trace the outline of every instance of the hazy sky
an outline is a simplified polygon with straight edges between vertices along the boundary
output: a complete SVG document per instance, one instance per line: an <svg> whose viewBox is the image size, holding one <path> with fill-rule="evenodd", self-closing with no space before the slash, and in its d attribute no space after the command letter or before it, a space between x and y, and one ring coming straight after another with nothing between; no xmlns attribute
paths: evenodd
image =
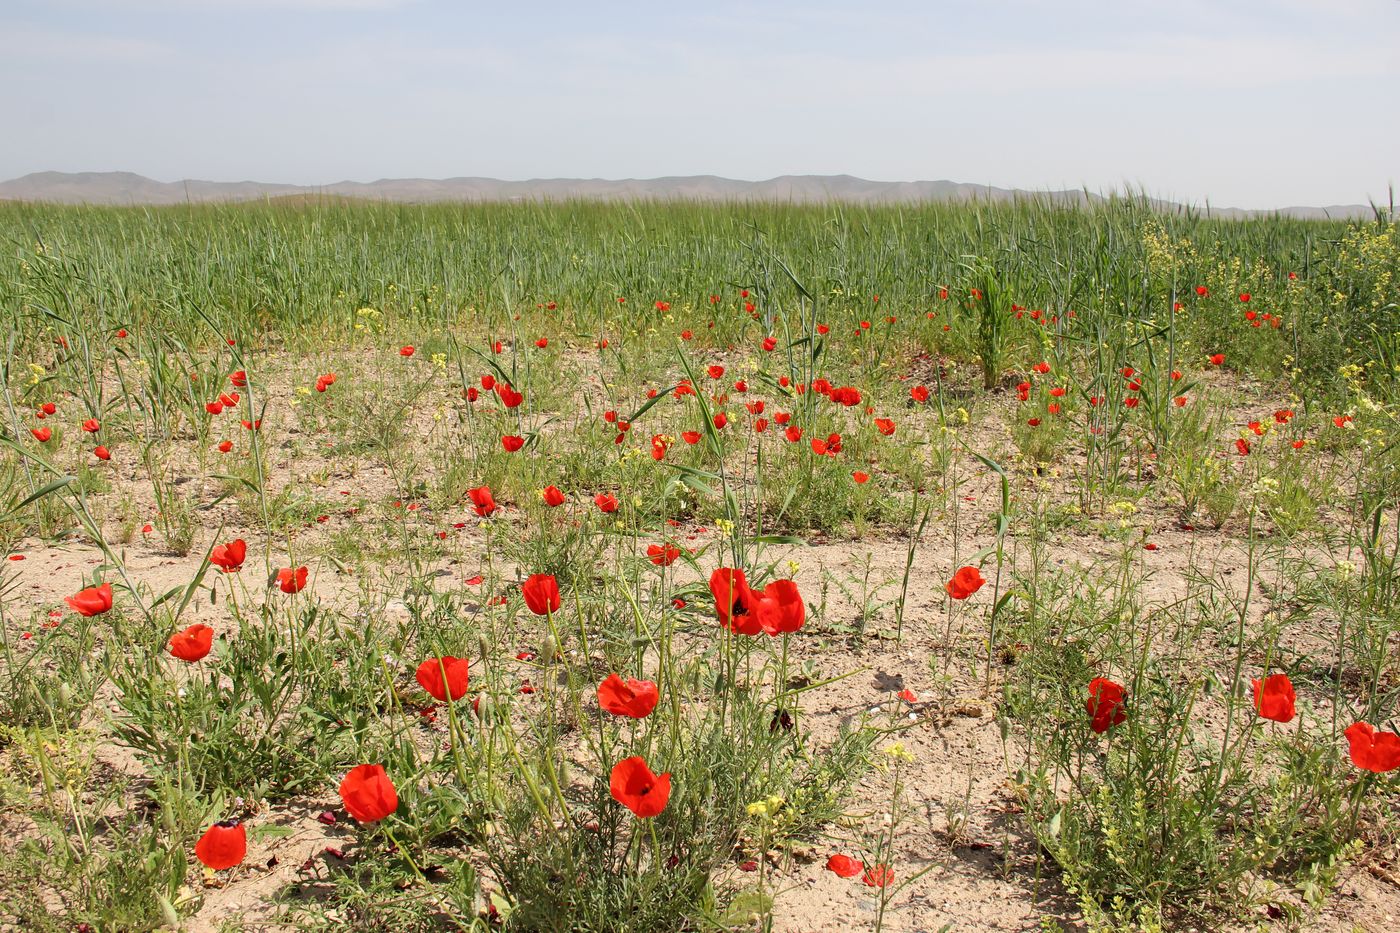
<svg viewBox="0 0 1400 933"><path fill-rule="evenodd" d="M709 173L750 180L790 173L847 173L880 180L940 179L1028 188L1139 186L1158 195L1225 206L1321 205L1385 200L1389 183L1400 183L1400 3L1395 0L1034 0L689 2L366 0L0 0L0 179L42 170L130 170L164 181L186 178L314 183L410 176L631 177Z"/></svg>

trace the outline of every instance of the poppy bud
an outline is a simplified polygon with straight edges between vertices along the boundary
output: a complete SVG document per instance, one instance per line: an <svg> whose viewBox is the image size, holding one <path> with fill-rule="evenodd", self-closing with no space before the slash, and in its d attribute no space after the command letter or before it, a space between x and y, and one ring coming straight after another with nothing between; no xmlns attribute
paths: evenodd
<svg viewBox="0 0 1400 933"><path fill-rule="evenodd" d="M165 925L172 929L180 929L181 921L179 915L165 895L158 895L158 901Z"/></svg>

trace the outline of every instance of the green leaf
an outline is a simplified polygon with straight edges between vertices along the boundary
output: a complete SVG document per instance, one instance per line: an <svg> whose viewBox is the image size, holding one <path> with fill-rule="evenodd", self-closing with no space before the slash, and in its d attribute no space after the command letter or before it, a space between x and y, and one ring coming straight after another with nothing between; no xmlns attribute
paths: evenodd
<svg viewBox="0 0 1400 933"><path fill-rule="evenodd" d="M16 514L32 503L75 482L77 477L68 475L52 481L34 492L19 503L7 514Z"/></svg>
<svg viewBox="0 0 1400 933"><path fill-rule="evenodd" d="M650 398L639 408L624 420L630 423L638 420L655 405L662 400L669 397L674 390L680 386L678 384L659 392L654 396Z"/></svg>

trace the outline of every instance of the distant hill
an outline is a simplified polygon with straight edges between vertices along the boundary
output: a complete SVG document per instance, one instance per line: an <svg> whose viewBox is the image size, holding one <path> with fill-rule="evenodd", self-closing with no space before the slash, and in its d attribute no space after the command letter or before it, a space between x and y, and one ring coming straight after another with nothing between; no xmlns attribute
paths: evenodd
<svg viewBox="0 0 1400 933"><path fill-rule="evenodd" d="M890 182L872 181L848 175L786 175L762 181L742 181L710 175L665 177L650 179L538 179L514 181L475 177L439 179L383 179L367 183L344 181L318 187L246 181L218 182L191 179L174 182L160 182L129 172L76 173L40 172L0 183L0 199L75 204L130 205L162 205L285 198L303 200L322 196L411 203L581 199L614 200L652 199L713 201L736 200L812 203L836 201L869 204L903 204L963 200L1003 200L1033 196L1077 204L1102 200L1101 196L1080 191L1032 191L941 181ZM1372 209L1361 204L1323 207L1285 207L1272 212L1211 208L1211 215L1230 218L1277 213L1300 218L1347 218L1371 216ZM1165 210L1180 207L1169 202L1158 202Z"/></svg>

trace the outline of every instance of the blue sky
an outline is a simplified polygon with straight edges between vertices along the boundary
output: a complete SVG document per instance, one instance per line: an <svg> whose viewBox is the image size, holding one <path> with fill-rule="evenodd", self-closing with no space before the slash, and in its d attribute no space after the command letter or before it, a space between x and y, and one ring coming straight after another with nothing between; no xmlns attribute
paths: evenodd
<svg viewBox="0 0 1400 933"><path fill-rule="evenodd" d="M1248 207L1366 202L1400 180L1400 3L1395 0L952 0L948 2L573 2L445 2L441 0L0 0L0 179L42 170L130 170L166 181L186 178L322 183L390 177L641 177L709 173L752 180L790 173L846 173L882 180L940 179L1028 188L1136 186L1173 199Z"/></svg>

